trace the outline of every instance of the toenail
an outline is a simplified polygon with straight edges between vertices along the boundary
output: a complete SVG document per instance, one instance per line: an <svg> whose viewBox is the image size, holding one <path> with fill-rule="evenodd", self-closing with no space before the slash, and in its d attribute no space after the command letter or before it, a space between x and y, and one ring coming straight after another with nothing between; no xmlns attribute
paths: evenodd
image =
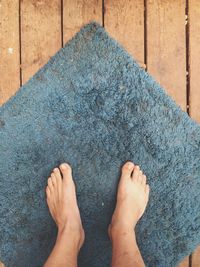
<svg viewBox="0 0 200 267"><path fill-rule="evenodd" d="M54 172L58 171L58 168L54 168L53 172L54 170Z"/></svg>
<svg viewBox="0 0 200 267"><path fill-rule="evenodd" d="M130 171L133 167L134 165L132 162L128 162L127 166Z"/></svg>
<svg viewBox="0 0 200 267"><path fill-rule="evenodd" d="M61 168L64 169L66 169L70 166L66 163L62 163L64 164L61 164Z"/></svg>

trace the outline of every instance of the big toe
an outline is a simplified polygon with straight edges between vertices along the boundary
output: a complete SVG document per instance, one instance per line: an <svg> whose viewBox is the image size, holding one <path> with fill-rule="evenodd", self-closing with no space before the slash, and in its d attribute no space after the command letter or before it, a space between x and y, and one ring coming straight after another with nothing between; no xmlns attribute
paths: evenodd
<svg viewBox="0 0 200 267"><path fill-rule="evenodd" d="M130 161L129 161L125 163L122 168L122 177L126 178L130 178L133 170L134 168L134 163Z"/></svg>
<svg viewBox="0 0 200 267"><path fill-rule="evenodd" d="M60 169L62 173L63 179L63 181L67 182L68 181L72 181L72 170L70 165L66 163L62 163L60 166Z"/></svg>

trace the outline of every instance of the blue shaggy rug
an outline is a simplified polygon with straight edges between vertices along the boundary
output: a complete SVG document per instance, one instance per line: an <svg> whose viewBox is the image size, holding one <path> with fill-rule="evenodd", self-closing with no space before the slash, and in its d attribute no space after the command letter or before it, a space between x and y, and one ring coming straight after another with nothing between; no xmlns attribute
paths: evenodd
<svg viewBox="0 0 200 267"><path fill-rule="evenodd" d="M121 166L125 161L130 160L140 165L147 177L151 188L150 199L146 212L137 226L137 238L146 266L151 267L168 267L175 266L187 255L191 253L200 242L200 126L183 112L150 75L138 66L132 57L96 23L89 23L31 79L18 92L11 100L1 107L0 115L0 258L8 267L41 267L52 249L56 235L56 227L48 212L44 189L52 168L65 161L72 165L74 178L77 186L78 199L86 235L86 241L79 258L79 267L94 267L110 266L111 256L111 244L107 235L107 229L115 204L116 192Z"/></svg>

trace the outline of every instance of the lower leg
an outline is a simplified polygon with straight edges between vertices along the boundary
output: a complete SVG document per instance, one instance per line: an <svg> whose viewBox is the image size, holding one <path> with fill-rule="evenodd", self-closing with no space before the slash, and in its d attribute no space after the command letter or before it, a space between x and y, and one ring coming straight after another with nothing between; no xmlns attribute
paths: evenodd
<svg viewBox="0 0 200 267"><path fill-rule="evenodd" d="M78 253L83 243L84 239L84 233L82 225L79 211L76 198L75 185L73 181L70 165L66 164L61 164L60 169L55 168L52 173L50 178L48 180L48 185L46 189L47 198L47 202L51 214L58 227L58 232L56 242L53 249L44 266L45 267L57 267L55 266L64 267L73 267L77 266L77 259Z"/></svg>
<svg viewBox="0 0 200 267"><path fill-rule="evenodd" d="M117 202L116 206L108 232L112 242L112 248L113 252L112 257L112 267L127 267L131 266L138 267L144 267L145 265L138 247L137 245L135 233L134 229L136 224L141 217L145 210L148 201L149 193L149 187L146 183L146 176L142 172L138 166L134 166L133 162L127 162L122 169L122 173L118 188L117 198Z"/></svg>
<svg viewBox="0 0 200 267"><path fill-rule="evenodd" d="M144 262L140 253L139 249L137 245L136 238L133 232L133 230L129 231L125 226L123 230L121 226L120 229L118 229L112 230L112 259L112 267L130 267L128 266L133 267L131 266L138 267L145 267Z"/></svg>
<svg viewBox="0 0 200 267"><path fill-rule="evenodd" d="M76 241L75 243L73 237L71 234L69 229L67 229L62 231L58 231L56 242L52 251L49 257L44 266L46 267L53 266L73 267L77 266L77 258L78 252L79 250Z"/></svg>

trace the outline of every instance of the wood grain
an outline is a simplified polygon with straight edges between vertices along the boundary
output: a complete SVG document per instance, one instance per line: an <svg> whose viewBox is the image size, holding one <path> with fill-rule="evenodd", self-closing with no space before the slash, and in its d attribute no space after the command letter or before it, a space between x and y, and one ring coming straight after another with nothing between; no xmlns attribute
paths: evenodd
<svg viewBox="0 0 200 267"><path fill-rule="evenodd" d="M200 267L200 246L193 252L192 257L192 266L190 267Z"/></svg>
<svg viewBox="0 0 200 267"><path fill-rule="evenodd" d="M61 0L48 1L50 0L31 0L27 1L23 0L21 3L21 45L22 73L22 80L23 84L40 68L58 51L61 46Z"/></svg>
<svg viewBox="0 0 200 267"><path fill-rule="evenodd" d="M194 119L199 123L200 123L200 78L199 80L200 74L199 68L200 64L200 56L199 58L200 52L200 1L196 0L189 0L188 17L189 29L188 33L189 37L189 84L190 88L189 105L190 116ZM192 267L200 267L200 247L198 247L192 255Z"/></svg>
<svg viewBox="0 0 200 267"><path fill-rule="evenodd" d="M83 25L88 23L91 21L95 21L102 25L102 20L103 16L102 11L102 0L63 0L63 42L65 43L70 39L71 39L76 32L80 30L80 29Z"/></svg>
<svg viewBox="0 0 200 267"><path fill-rule="evenodd" d="M130 0L117 0L119 1L111 0L105 0L105 8L104 21L105 29L109 32L111 36L115 38L143 67L144 61L144 1L142 0L128 1Z"/></svg>
<svg viewBox="0 0 200 267"><path fill-rule="evenodd" d="M176 102L181 106L183 110L186 110L186 58L185 25L185 1L181 0L172 1L154 0L149 0L147 3L147 60L148 70L167 91L169 95L173 97Z"/></svg>
<svg viewBox="0 0 200 267"><path fill-rule="evenodd" d="M18 1L8 0L1 0L0 3L0 78L0 105L7 101L17 90L20 85L20 71L19 64L20 60L19 51L19 5Z"/></svg>
<svg viewBox="0 0 200 267"><path fill-rule="evenodd" d="M187 258L186 256L178 266L179 267L189 267L189 255Z"/></svg>
<svg viewBox="0 0 200 267"><path fill-rule="evenodd" d="M191 117L200 123L200 73L199 69L200 65L200 15L200 1L196 0L190 0L189 3L189 62L190 70L189 74L190 80L190 113Z"/></svg>

